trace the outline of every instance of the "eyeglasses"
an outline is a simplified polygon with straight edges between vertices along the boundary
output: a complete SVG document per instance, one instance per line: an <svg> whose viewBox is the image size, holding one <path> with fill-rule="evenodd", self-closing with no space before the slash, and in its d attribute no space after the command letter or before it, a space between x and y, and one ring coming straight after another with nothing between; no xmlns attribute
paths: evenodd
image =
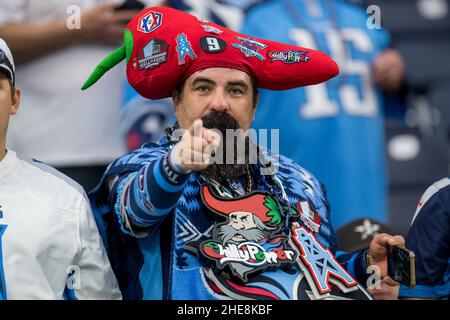
<svg viewBox="0 0 450 320"><path fill-rule="evenodd" d="M14 74L14 69L5 52L1 49L0 50L0 65L4 65L5 66L9 69L11 78L13 78L12 79L14 83L14 77L13 72Z"/></svg>

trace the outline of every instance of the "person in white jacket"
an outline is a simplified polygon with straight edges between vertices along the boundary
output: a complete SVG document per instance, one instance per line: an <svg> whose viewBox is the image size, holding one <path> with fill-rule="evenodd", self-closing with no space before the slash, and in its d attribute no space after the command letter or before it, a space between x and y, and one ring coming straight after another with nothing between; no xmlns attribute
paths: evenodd
<svg viewBox="0 0 450 320"><path fill-rule="evenodd" d="M107 257L86 195L82 187L54 169L36 160L19 155L5 146L8 124L10 115L16 114L20 103L20 92L15 83L15 69L12 54L4 40L0 39L0 300L29 299L121 299L121 294Z"/></svg>

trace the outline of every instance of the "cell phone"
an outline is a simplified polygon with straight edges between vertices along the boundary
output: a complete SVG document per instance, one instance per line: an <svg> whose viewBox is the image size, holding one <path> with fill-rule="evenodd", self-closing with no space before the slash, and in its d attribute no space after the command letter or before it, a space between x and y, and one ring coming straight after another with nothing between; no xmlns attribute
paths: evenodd
<svg viewBox="0 0 450 320"><path fill-rule="evenodd" d="M387 261L388 271L388 275L394 280L411 288L415 287L415 255L413 251L407 249L403 249L396 246L389 246L388 251L388 257Z"/></svg>
<svg viewBox="0 0 450 320"><path fill-rule="evenodd" d="M118 10L129 10L134 9L141 10L145 8L145 4L138 0L125 0L123 3L115 8L116 12Z"/></svg>

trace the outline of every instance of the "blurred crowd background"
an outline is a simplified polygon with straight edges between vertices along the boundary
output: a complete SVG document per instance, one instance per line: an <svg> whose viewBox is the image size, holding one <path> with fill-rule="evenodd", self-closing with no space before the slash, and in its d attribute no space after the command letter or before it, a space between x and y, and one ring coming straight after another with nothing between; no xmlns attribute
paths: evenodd
<svg viewBox="0 0 450 320"><path fill-rule="evenodd" d="M341 73L328 84L281 93L261 90L261 105L255 120L255 128L280 128L280 153L292 157L309 170L326 185L330 199L331 210L336 229L361 218L361 229L370 232L381 229L370 227L379 222L400 234L406 235L420 197L430 184L449 175L450 99L450 0L372 0L368 1L300 0L187 0L141 1L145 6L168 5L252 36L311 47L327 52L340 65ZM11 48L17 64L17 84L22 90L22 105L18 115L11 119L7 146L15 151L30 155L59 169L79 182L88 191L96 185L107 165L120 155L149 141L158 141L164 129L175 121L171 100L150 101L139 97L126 83L124 68L116 68L90 90L82 92L80 86L99 61L121 43L123 26L137 12L130 1L118 11L124 1L66 0L0 0L0 37L6 40ZM373 23L373 11L366 11L372 4L379 7L381 29L371 29L366 22ZM76 22L77 7L81 9L81 29L67 29L67 21Z"/></svg>

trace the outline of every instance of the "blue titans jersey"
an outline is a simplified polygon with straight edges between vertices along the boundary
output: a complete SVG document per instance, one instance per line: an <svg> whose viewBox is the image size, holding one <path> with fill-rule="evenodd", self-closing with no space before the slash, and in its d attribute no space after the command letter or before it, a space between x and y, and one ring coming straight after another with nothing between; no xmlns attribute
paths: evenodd
<svg viewBox="0 0 450 320"><path fill-rule="evenodd" d="M309 170L325 185L333 214L332 219L333 225L337 228L359 217L369 217L379 221L387 221L386 194L386 180L382 113L379 94L372 84L371 73L371 63L377 55L389 42L388 35L381 29L370 30L366 25L369 16L358 7L339 1L318 0L310 1L277 0L257 5L247 13L242 32L254 36L321 50L337 62L340 68L340 75L323 84L285 91L261 90L259 105L253 125L254 129L267 128L280 129L280 153L286 155Z"/></svg>
<svg viewBox="0 0 450 320"><path fill-rule="evenodd" d="M249 240L244 247L223 246L212 237L219 224L205 204L209 203L204 193L200 194L204 186L197 173L186 175L176 173L168 163L170 146L165 138L159 144L149 144L122 157L111 164L98 187L89 195L102 239L125 299L237 299L251 298L260 299L301 299L344 297L358 299L371 299L357 281L366 281L364 252L353 254L339 254L340 266L335 257L336 243L335 233L330 223L328 205L321 186L311 174L287 158L280 157L276 178L283 187L283 196L295 219L290 228L289 247L298 250L296 254L282 245L282 236L256 243ZM204 257L232 261L229 266L237 273L250 271L250 266L266 264L270 267L248 277L247 282L234 281L199 256L200 249ZM280 190L272 186L268 189L263 176L259 174L260 165L252 165L257 190L269 190L271 195L280 195ZM252 258L247 251L249 247L258 248L259 255ZM288 218L280 218L279 223L286 223ZM199 251L195 254L195 244L200 244ZM235 201L247 201L244 196ZM269 266L269 255L272 262Z"/></svg>
<svg viewBox="0 0 450 320"><path fill-rule="evenodd" d="M450 178L444 178L428 188L422 197L420 201L411 225L406 241L406 247L415 252L416 283L416 287L411 289L402 285L400 289L399 297L404 298L423 298L446 299L450 298Z"/></svg>
<svg viewBox="0 0 450 320"><path fill-rule="evenodd" d="M194 15L207 20L221 25L231 29L236 30L240 28L244 15L245 10L261 1L262 0L202 0L198 1L186 0L169 0L168 3L171 7Z"/></svg>

